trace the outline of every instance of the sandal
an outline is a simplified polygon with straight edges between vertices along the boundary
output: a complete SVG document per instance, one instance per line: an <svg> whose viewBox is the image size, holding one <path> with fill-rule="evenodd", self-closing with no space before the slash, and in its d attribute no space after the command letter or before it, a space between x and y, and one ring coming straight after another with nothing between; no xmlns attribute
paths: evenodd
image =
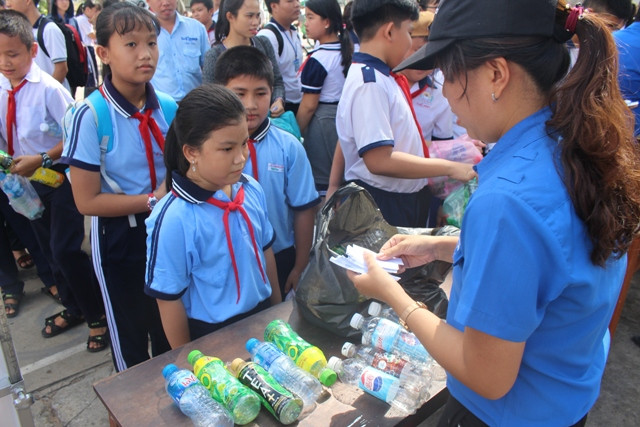
<svg viewBox="0 0 640 427"><path fill-rule="evenodd" d="M45 327L41 332L43 337L48 338L53 337L67 330L84 322L82 316L76 316L71 314L66 311L68 310L64 310L60 312L49 317L45 319ZM55 323L55 319L59 317L66 321L66 326L60 326ZM45 331L47 326L51 327L50 328L50 332Z"/></svg>
<svg viewBox="0 0 640 427"><path fill-rule="evenodd" d="M109 334L108 329L105 332L105 333L93 336L89 335L87 342L87 351L93 353L99 352L107 348L109 341ZM107 322L106 317L98 321L90 323L88 325L90 329L99 328L107 328ZM98 345L95 347L90 347L91 342Z"/></svg>
<svg viewBox="0 0 640 427"><path fill-rule="evenodd" d="M41 293L42 293L48 296L58 303L62 305L62 302L58 292L53 293L50 288L45 286L41 288Z"/></svg>
<svg viewBox="0 0 640 427"><path fill-rule="evenodd" d="M5 313L7 318L13 318L17 316L19 312L20 304L23 294L12 294L6 293L2 295L5 308ZM17 301L12 303L6 301L10 299ZM12 310L12 313L8 313L7 310Z"/></svg>
<svg viewBox="0 0 640 427"><path fill-rule="evenodd" d="M16 262L19 267L23 269L28 269L34 267L34 261L31 255L27 253L24 254L15 259Z"/></svg>

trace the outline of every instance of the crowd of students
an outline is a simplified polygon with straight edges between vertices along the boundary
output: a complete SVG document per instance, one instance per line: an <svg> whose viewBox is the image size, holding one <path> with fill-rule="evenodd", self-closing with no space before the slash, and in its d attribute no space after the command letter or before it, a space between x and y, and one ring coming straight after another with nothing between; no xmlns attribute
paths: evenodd
<svg viewBox="0 0 640 427"><path fill-rule="evenodd" d="M631 115L618 89L617 75L596 73L588 68L595 60L612 65L591 68L615 70L615 44L603 18L559 2L520 1L537 12L518 15L498 0L490 7L470 1L444 1L438 16L433 13L437 2L408 0L355 0L342 11L337 0L306 0L304 26L317 46L305 56L298 28L291 25L301 17L299 0L265 0L271 19L262 29L259 0L192 0L192 19L177 13L177 0L147 0L150 10L127 2L106 5L99 15L92 1L85 2L74 19L71 0L51 1L51 14L55 22L75 25L104 67L104 83L70 108L72 87L65 85L66 53L59 27L47 24L43 31L48 57L38 48L36 37L41 17L35 0L8 0L9 11L0 11L0 147L15 157L10 172L29 177L41 165L69 175L60 188L33 183L46 208L43 218L29 222L13 212L4 194L0 194L0 213L32 254L47 293L60 299L66 309L46 319L42 335L49 338L85 321L89 328L88 351L101 351L111 342L114 364L119 372L150 358L172 349L292 296L309 260L316 209L343 182L355 182L369 191L389 224L423 228L438 218L430 178L445 177L464 182L479 175L481 184L464 218L462 239L410 240L395 237L383 249L384 256L403 255L407 267L436 258L455 262L449 326L425 314L410 317L420 339L451 375L447 424L465 418L473 425L559 420L566 425L584 422L604 367L599 350L624 266L624 254L637 228L640 178L630 164L639 157L632 138ZM389 302L406 321L419 307L372 264L370 274L351 277L362 292ZM450 140L469 130L467 143L484 152L486 142L498 147L478 166L430 156L431 141ZM7 315L17 316L23 291L6 233L0 233L3 295ZM639 68L634 23L616 36L627 71ZM578 372L569 382L545 370L543 337L557 343L559 357L552 368ZM546 410L523 411L519 402L549 392L575 398L561 409L553 398L541 399ZM561 346L562 337L583 327L595 332L577 344L585 355L576 366L576 353ZM463 361L442 349L458 345L492 357ZM294 116L305 143L270 121ZM52 120L66 127L64 141L40 131L40 123ZM81 249L85 216L90 216L92 261ZM574 35L579 52L571 73L563 80L571 63L566 44ZM637 81L629 80L623 97L637 102ZM564 313L575 302L582 314L563 320ZM585 99L580 111L567 107L569 99ZM493 34L500 18L508 22L507 31ZM568 117L569 112L585 117L578 127ZM503 288L514 281L526 283L507 292ZM606 141L588 141L595 135L606 135ZM469 23L481 15L480 30ZM497 376L493 382L475 371ZM607 93L606 107L596 104ZM614 210L625 222L609 217ZM553 266L555 277L542 274ZM534 22L521 23L530 14Z"/></svg>

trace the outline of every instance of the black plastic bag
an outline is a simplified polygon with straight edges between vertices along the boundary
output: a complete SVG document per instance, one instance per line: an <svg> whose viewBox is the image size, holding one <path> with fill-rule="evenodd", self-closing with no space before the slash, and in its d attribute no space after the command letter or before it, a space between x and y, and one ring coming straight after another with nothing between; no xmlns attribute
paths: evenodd
<svg viewBox="0 0 640 427"><path fill-rule="evenodd" d="M397 228L388 224L382 216L370 194L364 189L352 183L340 188L325 204L316 217L316 231L309 263L302 275L296 291L296 300L299 311L310 322L341 336L348 337L358 336L361 332L349 327L349 321L355 312L365 313L370 300L359 293L348 278L344 269L330 262L330 257L339 255L341 250L349 244L356 244L377 252L387 240L396 234L438 234L455 235L460 231L452 226L438 229ZM436 261L424 266L406 270L401 276L400 283L412 298L424 302L430 310L441 317L445 316L448 302L446 295L439 287L451 267L451 263Z"/></svg>

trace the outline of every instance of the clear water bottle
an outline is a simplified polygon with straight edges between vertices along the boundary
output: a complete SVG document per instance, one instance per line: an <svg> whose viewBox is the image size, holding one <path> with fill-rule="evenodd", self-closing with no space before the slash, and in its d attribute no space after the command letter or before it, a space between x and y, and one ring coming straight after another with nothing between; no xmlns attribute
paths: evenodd
<svg viewBox="0 0 640 427"><path fill-rule="evenodd" d="M367 345L400 355L405 355L417 361L427 363L431 363L432 359L427 351L414 334L406 330L399 324L387 319L376 317L365 318L357 312L353 316L350 322L351 327L362 331L362 344Z"/></svg>
<svg viewBox="0 0 640 427"><path fill-rule="evenodd" d="M10 204L14 210L31 220L37 219L41 217L44 211L44 207L37 193L28 179L22 176L14 174L8 174L0 171L0 185L2 190L7 196Z"/></svg>
<svg viewBox="0 0 640 427"><path fill-rule="evenodd" d="M247 341L246 346L247 351L251 354L252 360L264 368L277 381L287 389L301 398L304 403L304 412L313 408L322 391L322 386L320 382L309 373L298 367L292 359L283 353L272 342L260 342L257 338L252 338Z"/></svg>
<svg viewBox="0 0 640 427"><path fill-rule="evenodd" d="M367 346L358 346L346 341L342 348L342 355L349 358L357 358L362 360L368 365L393 376L399 379L401 383L411 385L421 394L428 390L431 384L432 377L430 364L422 363L406 359L385 351Z"/></svg>
<svg viewBox="0 0 640 427"><path fill-rule="evenodd" d="M368 312L369 316L376 317L380 317L385 318L397 323L399 319L399 317L391 307L372 300L368 308Z"/></svg>
<svg viewBox="0 0 640 427"><path fill-rule="evenodd" d="M388 403L400 411L409 414L413 413L428 399L428 394L424 395L420 395L413 387L408 387L402 383L399 379L365 364L362 360L356 358L341 360L336 357L331 357L327 365L332 369L337 372L339 377L342 382L358 386L359 388L375 397Z"/></svg>
<svg viewBox="0 0 640 427"><path fill-rule="evenodd" d="M234 424L232 419L224 407L211 398L209 391L198 380L193 373L185 369L179 369L175 364L167 364L162 371L166 384L166 388L167 392L178 406L183 413L189 417L195 426L200 427L232 427Z"/></svg>
<svg viewBox="0 0 640 427"><path fill-rule="evenodd" d="M44 122L40 124L40 130L44 133L57 139L62 139L62 131L61 127L58 122L50 118L46 118Z"/></svg>

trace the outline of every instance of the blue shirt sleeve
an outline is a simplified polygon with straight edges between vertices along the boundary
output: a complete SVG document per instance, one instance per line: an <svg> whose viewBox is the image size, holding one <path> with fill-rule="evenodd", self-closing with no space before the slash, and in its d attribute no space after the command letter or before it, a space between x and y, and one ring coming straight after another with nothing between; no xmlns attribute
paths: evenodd
<svg viewBox="0 0 640 427"><path fill-rule="evenodd" d="M319 94L321 91L327 76L327 70L323 67L321 63L311 56L306 63L301 73L302 93L310 93Z"/></svg>
<svg viewBox="0 0 640 427"><path fill-rule="evenodd" d="M101 158L100 143L98 140L97 125L92 111L87 104L82 104L73 114L66 130L67 136L63 144L62 162L74 166L87 170L96 172L100 170Z"/></svg>

